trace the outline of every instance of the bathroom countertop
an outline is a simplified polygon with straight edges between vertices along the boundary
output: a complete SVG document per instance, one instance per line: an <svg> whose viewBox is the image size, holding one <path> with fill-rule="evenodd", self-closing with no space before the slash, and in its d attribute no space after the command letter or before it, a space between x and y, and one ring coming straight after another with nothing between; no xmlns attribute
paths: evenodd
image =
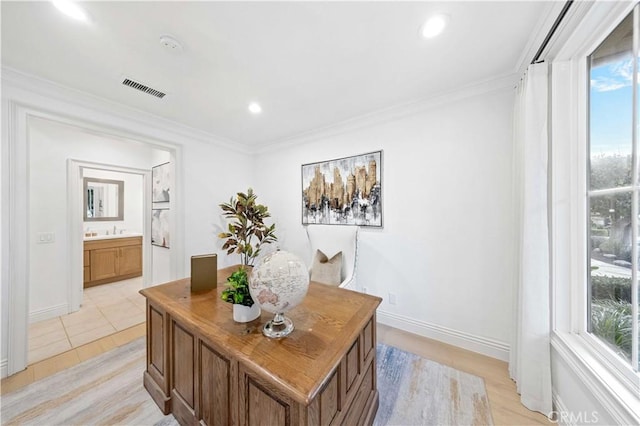
<svg viewBox="0 0 640 426"><path fill-rule="evenodd" d="M127 233L119 234L115 234L107 235L103 234L95 236L90 237L84 236L84 241L91 241L109 239L124 238L142 236L142 233L128 232Z"/></svg>

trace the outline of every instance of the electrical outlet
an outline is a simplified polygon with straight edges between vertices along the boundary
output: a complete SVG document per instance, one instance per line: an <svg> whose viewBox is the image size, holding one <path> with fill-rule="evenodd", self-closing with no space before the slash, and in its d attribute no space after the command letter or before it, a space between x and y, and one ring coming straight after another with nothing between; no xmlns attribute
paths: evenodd
<svg viewBox="0 0 640 426"><path fill-rule="evenodd" d="M389 304L392 305L396 305L397 300L396 299L396 295L397 294L389 292Z"/></svg>

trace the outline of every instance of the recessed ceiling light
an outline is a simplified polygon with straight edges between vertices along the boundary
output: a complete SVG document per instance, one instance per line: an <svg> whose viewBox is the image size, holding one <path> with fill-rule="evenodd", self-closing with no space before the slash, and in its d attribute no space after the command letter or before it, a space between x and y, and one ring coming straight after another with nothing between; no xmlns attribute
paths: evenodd
<svg viewBox="0 0 640 426"><path fill-rule="evenodd" d="M423 38L431 38L435 37L443 32L448 23L450 19L449 15L443 14L436 14L431 17L425 22L421 28L420 32Z"/></svg>
<svg viewBox="0 0 640 426"><path fill-rule="evenodd" d="M88 21L88 16L84 10L74 2L67 0L52 0L53 5L60 11L66 15L74 19L81 21Z"/></svg>
<svg viewBox="0 0 640 426"><path fill-rule="evenodd" d="M262 108L261 107L258 103L254 102L253 102L251 103L250 103L248 108L250 112L254 114L258 114L262 112Z"/></svg>

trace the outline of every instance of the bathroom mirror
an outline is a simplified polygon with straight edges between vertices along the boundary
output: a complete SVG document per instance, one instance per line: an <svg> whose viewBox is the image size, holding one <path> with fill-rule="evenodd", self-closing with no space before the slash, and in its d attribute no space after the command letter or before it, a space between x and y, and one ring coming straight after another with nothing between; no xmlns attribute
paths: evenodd
<svg viewBox="0 0 640 426"><path fill-rule="evenodd" d="M122 221L124 216L124 182L122 181L86 177L83 179L84 193L84 221Z"/></svg>

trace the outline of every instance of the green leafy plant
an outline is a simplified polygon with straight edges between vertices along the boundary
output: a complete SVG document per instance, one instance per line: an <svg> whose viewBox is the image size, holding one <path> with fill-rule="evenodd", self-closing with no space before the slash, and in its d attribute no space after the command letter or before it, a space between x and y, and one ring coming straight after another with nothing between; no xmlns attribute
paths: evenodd
<svg viewBox="0 0 640 426"><path fill-rule="evenodd" d="M229 203L220 204L224 217L230 220L228 227L228 232L220 233L218 237L226 240L222 249L227 250L227 254L238 253L241 257L241 264L246 265L252 265L259 254L263 245L277 241L275 234L275 224L268 226L263 221L270 216L267 206L256 203L257 196L250 187L246 193L237 192L237 198L232 197Z"/></svg>
<svg viewBox="0 0 640 426"><path fill-rule="evenodd" d="M243 305L249 307L251 307L254 303L249 291L247 270L243 267L240 267L237 271L233 272L232 275L227 278L226 287L222 292L221 299L230 303Z"/></svg>
<svg viewBox="0 0 640 426"><path fill-rule="evenodd" d="M621 277L592 275L591 280L592 298L600 300L608 300L606 299L622 302L631 303L631 277Z"/></svg>
<svg viewBox="0 0 640 426"><path fill-rule="evenodd" d="M591 320L592 332L604 341L617 353L627 359L631 359L632 345L632 313L631 304L626 302L611 300L594 300L591 307Z"/></svg>

